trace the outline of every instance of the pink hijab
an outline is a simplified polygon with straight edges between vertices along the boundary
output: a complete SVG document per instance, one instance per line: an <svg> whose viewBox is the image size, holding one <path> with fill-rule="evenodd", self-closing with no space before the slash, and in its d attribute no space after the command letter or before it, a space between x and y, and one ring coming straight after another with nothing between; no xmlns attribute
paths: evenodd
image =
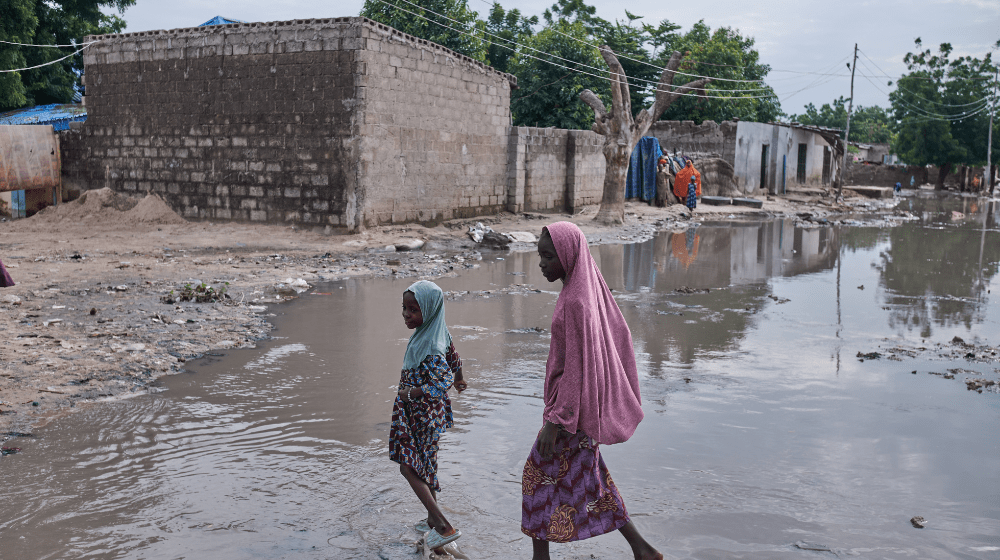
<svg viewBox="0 0 1000 560"><path fill-rule="evenodd" d="M558 222L547 226L561 264L566 272L565 284L558 298L553 314L550 350L546 368L544 420L560 424L571 433L581 430L600 444L620 443L629 439L643 417L635 358L630 331L589 250L586 238L577 226L568 222Z"/></svg>

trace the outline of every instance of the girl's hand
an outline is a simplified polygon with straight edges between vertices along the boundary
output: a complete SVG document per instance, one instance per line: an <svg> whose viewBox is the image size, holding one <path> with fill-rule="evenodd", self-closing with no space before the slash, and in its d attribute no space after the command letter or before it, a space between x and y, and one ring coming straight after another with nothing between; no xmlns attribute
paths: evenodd
<svg viewBox="0 0 1000 560"><path fill-rule="evenodd" d="M409 402L407 392L409 387L404 385L400 385L396 395L404 402Z"/></svg>
<svg viewBox="0 0 1000 560"><path fill-rule="evenodd" d="M458 391L460 393L467 389L468 386L466 381L464 379L461 374L456 376L455 381L453 385Z"/></svg>
<svg viewBox="0 0 1000 560"><path fill-rule="evenodd" d="M551 458L560 428L558 425L547 420L538 437L537 449L544 460L548 460Z"/></svg>

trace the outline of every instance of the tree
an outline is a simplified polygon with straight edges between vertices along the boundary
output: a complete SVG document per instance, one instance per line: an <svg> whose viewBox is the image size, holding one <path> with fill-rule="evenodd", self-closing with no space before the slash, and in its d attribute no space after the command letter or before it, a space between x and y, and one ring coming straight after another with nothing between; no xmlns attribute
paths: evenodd
<svg viewBox="0 0 1000 560"><path fill-rule="evenodd" d="M851 120L851 141L863 143L887 143L891 142L895 134L896 123L889 112L885 109L877 106L864 107L859 105L854 110ZM836 128L840 129L842 139L846 127L847 113L847 100L841 96L830 104L825 104L818 110L812 102L805 106L805 113L798 115L788 115L791 121L809 125Z"/></svg>
<svg viewBox="0 0 1000 560"><path fill-rule="evenodd" d="M538 16L524 17L518 9L505 11L499 3L494 2L486 23L487 38L488 44L486 59L487 64L502 72L510 73L510 62L517 49L517 45L524 42L534 34L533 27L539 23Z"/></svg>
<svg viewBox="0 0 1000 560"><path fill-rule="evenodd" d="M402 32L433 42L483 63L487 60L488 44L485 33L487 24L478 18L478 13L470 9L467 0L397 0L391 4L380 0L366 0L359 15L385 24Z"/></svg>
<svg viewBox="0 0 1000 560"><path fill-rule="evenodd" d="M46 45L64 45L79 44L86 35L114 33L122 31L126 25L125 21L116 15L103 13L101 8L114 8L120 13L135 4L135 0L5 0L0 5L0 39L27 44ZM74 47L53 48L19 46L0 44L0 69L20 68L38 66L42 67L20 72L0 74L0 108L14 108L38 104L71 102L83 72L82 52L53 64L47 64L71 54L78 49Z"/></svg>
<svg viewBox="0 0 1000 560"><path fill-rule="evenodd" d="M668 31L663 35L651 35L664 32L647 27L651 44L663 44L666 48L655 61L659 67L667 62L665 53L677 50L685 54L678 72L689 77L708 76L715 78L705 91L719 99L710 99L682 96L660 117L665 120L692 120L698 123L707 120L720 121L737 119L756 122L770 122L776 120L781 113L780 103L772 88L763 82L770 70L770 66L760 63L760 54L754 49L755 41L752 37L744 37L737 31L725 26L714 31L702 21L698 21L687 33L679 34Z"/></svg>
<svg viewBox="0 0 1000 560"><path fill-rule="evenodd" d="M34 0L5 0L0 6L0 40L21 43L29 43L33 37L38 22L34 10ZM0 110L22 107L27 104L26 90L18 72L2 72L0 76ZM27 67L20 47L0 43L0 71Z"/></svg>
<svg viewBox="0 0 1000 560"><path fill-rule="evenodd" d="M898 134L892 148L907 163L918 165L934 164L940 167L935 188L942 190L945 178L954 164L978 165L985 163L988 122L988 108L989 88L995 68L991 61L991 53L987 53L983 59L965 57L949 60L953 48L949 43L940 44L937 55L929 49L919 51L922 44L919 38L914 42L919 52L907 54L904 58L909 73L902 76L890 96L894 118L900 122Z"/></svg>
<svg viewBox="0 0 1000 560"><path fill-rule="evenodd" d="M704 93L703 88L711 79L703 78L675 88L671 86L682 58L681 52L674 52L662 72L652 106L642 110L634 118L631 109L631 94L624 70L615 53L605 44L599 51L610 69L609 81L611 89L612 107L610 115L598 96L588 89L579 96L596 113L592 130L604 136L603 153L607 161L601 205L595 220L611 224L620 224L624 222L624 203L625 181L631 152L652 123L683 93Z"/></svg>
<svg viewBox="0 0 1000 560"><path fill-rule="evenodd" d="M519 89L512 94L511 105L512 118L514 126L534 126L573 129L586 129L593 121L590 110L578 100L584 90L596 90L608 99L608 85L606 80L597 76L593 69L601 64L597 50L585 43L589 36L582 22L572 22L563 20L554 22L525 42L527 48L523 48L511 59L510 72L517 76Z"/></svg>

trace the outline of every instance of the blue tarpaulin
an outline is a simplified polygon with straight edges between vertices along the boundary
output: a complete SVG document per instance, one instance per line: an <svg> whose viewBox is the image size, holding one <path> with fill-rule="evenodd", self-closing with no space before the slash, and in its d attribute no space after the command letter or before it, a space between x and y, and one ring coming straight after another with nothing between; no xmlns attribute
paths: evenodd
<svg viewBox="0 0 1000 560"><path fill-rule="evenodd" d="M87 117L87 112L85 106L77 104L51 104L22 109L0 114L0 125L23 125L27 124L46 125L52 125L55 131L68 129L70 122L85 121Z"/></svg>
<svg viewBox="0 0 1000 560"><path fill-rule="evenodd" d="M653 137L642 137L632 152L626 182L625 199L638 197L642 201L648 202L656 198L656 179L657 161L663 154L657 139Z"/></svg>
<svg viewBox="0 0 1000 560"><path fill-rule="evenodd" d="M215 17L206 22L202 24L198 25L198 27L220 25L234 23L245 23L244 21L228 18L220 16L215 16Z"/></svg>

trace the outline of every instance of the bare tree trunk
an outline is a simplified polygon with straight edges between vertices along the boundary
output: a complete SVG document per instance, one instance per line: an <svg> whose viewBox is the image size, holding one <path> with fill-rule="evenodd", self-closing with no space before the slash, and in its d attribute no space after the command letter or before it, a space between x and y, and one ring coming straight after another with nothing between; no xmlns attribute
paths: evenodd
<svg viewBox="0 0 1000 560"><path fill-rule="evenodd" d="M952 165L951 163L946 163L939 167L938 177L935 186L935 190L944 190L944 181L951 169Z"/></svg>
<svg viewBox="0 0 1000 560"><path fill-rule="evenodd" d="M619 224L624 222L624 203L625 183L632 149L634 149L634 142L631 147L615 144L610 146L606 143L604 149L604 153L606 160L606 168L601 205L595 220L604 223L612 223Z"/></svg>
<svg viewBox="0 0 1000 560"><path fill-rule="evenodd" d="M681 52L674 52L663 71L657 89L652 107L643 109L633 120L629 89L624 69L609 46L605 45L599 49L610 69L612 104L611 113L607 111L603 102L589 89L581 93L580 98L595 111L595 122L591 129L604 137L603 153L606 159L606 171L601 206L594 220L609 224L620 224L624 222L624 191L630 157L633 149L651 125L680 94L699 92L704 95L703 87L712 80L705 78L674 88L672 83L681 61Z"/></svg>

